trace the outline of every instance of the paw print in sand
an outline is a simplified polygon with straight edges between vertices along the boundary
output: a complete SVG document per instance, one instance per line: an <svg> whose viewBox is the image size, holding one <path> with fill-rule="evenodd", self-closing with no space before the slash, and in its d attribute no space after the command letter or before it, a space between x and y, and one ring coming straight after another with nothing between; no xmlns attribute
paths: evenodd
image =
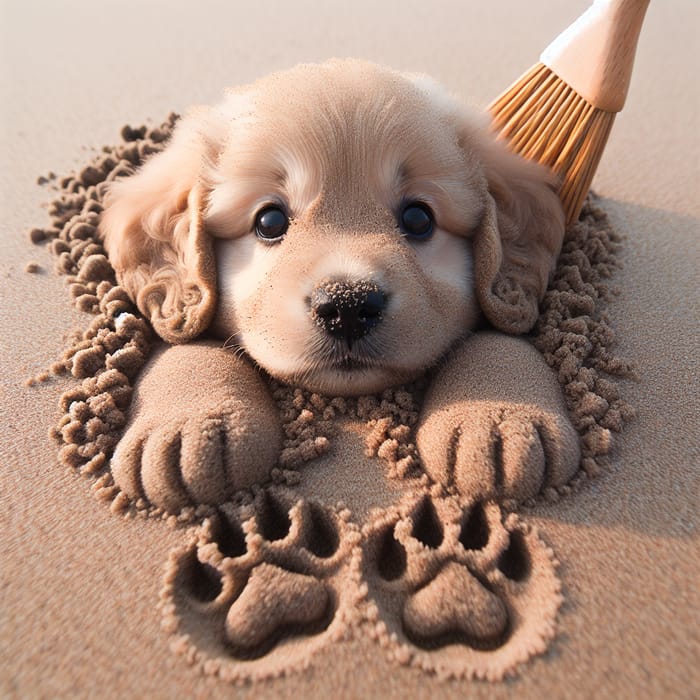
<svg viewBox="0 0 700 700"><path fill-rule="evenodd" d="M504 517L497 503L468 502L452 497L443 497L435 490L411 496L398 506L378 514L364 530L363 577L370 587L367 614L373 636L394 660L440 676L500 680L532 655L543 652L554 635L556 615L562 600L553 552L514 513Z"/></svg>
<svg viewBox="0 0 700 700"><path fill-rule="evenodd" d="M362 597L358 583L360 560L359 531L347 521L349 513L327 508L316 502L298 498L285 489L274 487L258 491L249 502L219 506L216 514L204 522L195 542L171 554L161 599L165 629L174 634L173 648L203 670L234 682L279 675L308 667L313 655L330 640L342 640L359 617L358 604Z"/></svg>

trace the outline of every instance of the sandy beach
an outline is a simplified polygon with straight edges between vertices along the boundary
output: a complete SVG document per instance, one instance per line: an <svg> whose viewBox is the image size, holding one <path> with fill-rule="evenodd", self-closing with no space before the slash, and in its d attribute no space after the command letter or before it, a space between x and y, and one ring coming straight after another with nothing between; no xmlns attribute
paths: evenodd
<svg viewBox="0 0 700 700"><path fill-rule="evenodd" d="M493 542L521 541L531 559L534 575L519 587L516 569L503 597L536 641L505 680L440 677L463 660L423 649L412 666L401 662L391 627L373 635L354 618L358 614L397 621L392 595L380 592L392 573L371 572L352 553L364 526L370 554L381 550L385 529L408 517L444 522L446 543L471 507L434 498L435 506L421 505L384 474L383 463L364 454L363 410L347 409L333 450L306 466L299 489L311 503L295 511L286 490L229 514L235 530L254 510L257 532L272 542L279 508L288 511L290 548L302 543L317 559L291 562L338 594L335 619L322 632L245 667L202 662L225 652L208 625L211 598L191 553L222 537L214 531L170 526L161 518L126 517L92 494L92 482L62 465L49 433L60 418L59 397L77 384L67 375L28 387L27 382L61 358L74 328L86 329L92 317L72 306L64 275L56 274L49 246L32 244L27 232L48 224L46 205L56 194L36 178L79 170L106 144L118 144L123 124L156 124L193 104L215 102L223 89L305 61L351 56L433 76L468 103L483 108L537 59L548 42L587 7L585 0L478 3L446 0L429 7L422 2L217 2L173 6L160 0L92 3L0 1L0 251L0 352L3 359L0 434L0 521L4 535L0 551L0 694L10 698L433 697L692 698L700 689L698 500L700 496L698 294L697 269L700 263L700 93L694 71L700 63L699 7L691 0L652 1L642 30L628 102L616 121L593 186L613 230L624 238L611 285L620 291L607 305L618 355L635 363L637 377L620 382L620 393L637 415L615 439L609 467L552 504L543 501L519 514L527 527L485 510ZM251 549L226 574L248 576L263 590L276 575L269 562L287 556L266 545ZM300 591L294 603L312 610L317 585L294 579L285 590ZM483 575L491 565L460 550L455 535L453 559ZM473 585L452 565L454 586ZM320 541L304 534L307 521L324 534ZM347 505L328 513L313 502ZM322 610L303 624L323 623Z"/></svg>

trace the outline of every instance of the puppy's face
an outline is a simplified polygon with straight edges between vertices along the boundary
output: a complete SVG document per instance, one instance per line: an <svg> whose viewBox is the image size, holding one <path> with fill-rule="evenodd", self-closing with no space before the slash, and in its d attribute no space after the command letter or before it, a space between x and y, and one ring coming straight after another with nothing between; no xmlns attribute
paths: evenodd
<svg viewBox="0 0 700 700"><path fill-rule="evenodd" d="M349 71L327 67L302 68L287 81L260 84L251 90L231 97L230 108L237 116L209 176L212 187L204 220L207 231L214 236L219 298L212 330L242 348L273 376L323 393L370 393L416 376L434 363L474 322L479 312L474 293L470 233L481 219L485 189L482 172L471 164L452 127L437 112L429 97L406 78L360 65Z"/></svg>
<svg viewBox="0 0 700 700"><path fill-rule="evenodd" d="M368 394L413 378L434 364L473 325L481 311L499 328L513 333L530 328L563 234L563 218L547 173L497 149L434 83L356 61L333 61L325 64L300 66L229 94L220 106L191 113L179 125L168 148L134 176L114 186L103 224L106 245L121 281L166 340L182 343L208 327L231 346L243 348L258 364L278 379L328 394Z"/></svg>

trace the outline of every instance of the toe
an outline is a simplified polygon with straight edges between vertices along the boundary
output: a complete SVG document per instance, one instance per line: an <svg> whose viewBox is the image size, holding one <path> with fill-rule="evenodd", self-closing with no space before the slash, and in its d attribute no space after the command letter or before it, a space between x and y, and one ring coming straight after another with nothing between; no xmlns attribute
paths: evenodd
<svg viewBox="0 0 700 700"><path fill-rule="evenodd" d="M499 473L499 492L502 497L523 500L537 494L542 486L545 473L545 455L540 435L536 427L530 420L514 418L502 420L498 427L499 438L494 455L494 463Z"/></svg>
<svg viewBox="0 0 700 700"><path fill-rule="evenodd" d="M224 427L220 418L212 417L205 417L200 421L190 421L183 427L180 460L182 479L186 490L197 503L216 504L223 503L229 495L223 454L225 447Z"/></svg>
<svg viewBox="0 0 700 700"><path fill-rule="evenodd" d="M580 449L580 439L578 434L567 417L559 414L546 414L541 417L538 427L544 450L546 466L545 486L558 486L568 483L578 470L581 458Z"/></svg>
<svg viewBox="0 0 700 700"><path fill-rule="evenodd" d="M143 496L143 491L141 479L143 436L135 431L128 431L119 442L111 458L111 467L112 477L123 493L127 495L130 499L135 500Z"/></svg>
<svg viewBox="0 0 700 700"><path fill-rule="evenodd" d="M144 445L142 463L142 481L144 492L149 501L171 513L179 512L183 507L192 504L184 484L181 469L181 436L177 425L167 425L151 433Z"/></svg>
<svg viewBox="0 0 700 700"><path fill-rule="evenodd" d="M477 411L467 413L460 427L454 446L454 463L455 483L460 493L483 500L497 496L502 479L501 437L497 427L497 422L490 412Z"/></svg>
<svg viewBox="0 0 700 700"><path fill-rule="evenodd" d="M257 412L245 410L237 403L227 408L222 421L222 451L223 465L229 489L234 492L267 481L273 468L277 462L282 446L282 434L275 408L262 403Z"/></svg>
<svg viewBox="0 0 700 700"><path fill-rule="evenodd" d="M490 415L461 407L459 413L454 410L440 411L433 414L420 426L417 435L417 444L425 470L433 480L447 487L456 487L460 493L482 498L495 496L496 471L492 457L498 437L494 421Z"/></svg>

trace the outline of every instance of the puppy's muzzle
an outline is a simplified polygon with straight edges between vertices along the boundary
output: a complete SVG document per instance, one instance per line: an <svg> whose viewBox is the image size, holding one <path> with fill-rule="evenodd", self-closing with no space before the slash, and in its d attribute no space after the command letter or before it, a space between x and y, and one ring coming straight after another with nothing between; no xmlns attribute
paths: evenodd
<svg viewBox="0 0 700 700"><path fill-rule="evenodd" d="M381 322L387 299L380 287L374 282L362 280L353 282L333 280L326 280L315 287L310 298L311 313L317 325L334 338L344 340L349 350L353 344L366 335Z"/></svg>

